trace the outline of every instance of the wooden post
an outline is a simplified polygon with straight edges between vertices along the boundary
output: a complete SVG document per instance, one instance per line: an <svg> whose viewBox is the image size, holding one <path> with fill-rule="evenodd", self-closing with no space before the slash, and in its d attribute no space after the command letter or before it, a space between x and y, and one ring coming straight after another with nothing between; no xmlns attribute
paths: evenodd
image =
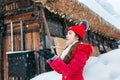
<svg viewBox="0 0 120 80"><path fill-rule="evenodd" d="M0 80L4 79L3 78L3 54L2 50L3 46L2 48L3 40L3 36L1 31L0 34Z"/></svg>
<svg viewBox="0 0 120 80"><path fill-rule="evenodd" d="M45 14L43 10L43 6L41 4L41 12L43 19L45 27L45 30L48 37L48 39L50 46L51 51L54 52L53 46L52 43L50 36L50 34L47 22L45 16Z"/></svg>
<svg viewBox="0 0 120 80"><path fill-rule="evenodd" d="M13 38L13 23L14 22L10 21L11 29L11 51L14 51L14 47Z"/></svg>

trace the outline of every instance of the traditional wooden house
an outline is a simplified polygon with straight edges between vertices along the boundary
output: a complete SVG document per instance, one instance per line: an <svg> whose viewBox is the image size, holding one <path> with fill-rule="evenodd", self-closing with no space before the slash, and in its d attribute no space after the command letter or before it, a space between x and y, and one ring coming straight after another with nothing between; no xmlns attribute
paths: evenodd
<svg viewBox="0 0 120 80"><path fill-rule="evenodd" d="M1 0L0 3L0 80L28 80L36 75L46 71L51 70L49 67L41 57L36 53L33 51L40 49L48 48L48 38L46 38L46 34L47 28L46 30L45 26L49 26L50 35L53 40L56 37L60 37L55 40L55 41L60 42L61 40L65 41L62 39L58 39L61 38L65 38L65 29L73 25L78 25L80 21L84 19L88 20L89 24L89 29L87 32L86 41L89 43L93 44L94 50L95 51L93 55L97 56L101 53L114 49L118 47L116 42L120 39L120 31L118 30L112 25L106 21L98 15L89 9L89 8L82 4L77 2L77 0L34 0L36 1L28 0ZM59 45L61 44L56 44ZM34 58L33 56L34 53Z"/></svg>

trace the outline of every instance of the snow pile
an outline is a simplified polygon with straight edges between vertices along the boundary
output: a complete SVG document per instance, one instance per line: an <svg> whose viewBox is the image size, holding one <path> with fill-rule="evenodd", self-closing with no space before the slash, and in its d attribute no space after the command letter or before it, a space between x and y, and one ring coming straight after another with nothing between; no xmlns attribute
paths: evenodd
<svg viewBox="0 0 120 80"><path fill-rule="evenodd" d="M120 59L120 49L115 49L117 50L113 50L105 54L99 55L101 56L95 57L91 56L87 62L85 67L84 70L83 77L84 75L85 80L120 80L120 70L119 65L120 67L120 61L119 63ZM47 72L39 75L31 79L32 80L61 80L62 77L61 74L56 73L55 71L50 71L52 72Z"/></svg>
<svg viewBox="0 0 120 80"><path fill-rule="evenodd" d="M61 80L62 79L62 75L57 73L58 72L52 71L44 73L43 73L31 79L32 80Z"/></svg>
<svg viewBox="0 0 120 80"><path fill-rule="evenodd" d="M120 49L116 49L116 50L111 51L105 54L103 54L97 57L90 57L85 67L84 74L84 76L85 80L90 80L88 79L93 80L120 80L120 70L119 65L120 67L120 61L119 63L120 59Z"/></svg>

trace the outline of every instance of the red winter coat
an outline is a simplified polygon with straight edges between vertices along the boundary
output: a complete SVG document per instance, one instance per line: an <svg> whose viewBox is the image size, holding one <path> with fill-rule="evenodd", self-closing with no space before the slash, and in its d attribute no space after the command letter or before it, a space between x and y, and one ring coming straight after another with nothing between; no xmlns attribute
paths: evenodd
<svg viewBox="0 0 120 80"><path fill-rule="evenodd" d="M86 63L86 62L91 54L92 52L92 46L89 44L80 44L82 43L78 44L74 51L74 54L70 62L68 63L70 64L65 64L59 57L54 60L55 61L49 62L48 62L51 67L57 72L61 74L62 74L62 80L84 80L83 76L82 73L83 75L83 70Z"/></svg>

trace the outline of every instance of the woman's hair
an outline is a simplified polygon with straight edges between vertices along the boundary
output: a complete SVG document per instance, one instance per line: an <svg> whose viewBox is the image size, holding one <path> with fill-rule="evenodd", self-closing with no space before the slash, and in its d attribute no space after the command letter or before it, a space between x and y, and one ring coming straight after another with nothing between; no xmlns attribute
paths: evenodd
<svg viewBox="0 0 120 80"><path fill-rule="evenodd" d="M72 58L73 57L73 53L78 44L82 41L82 40L78 34L74 35L77 37L78 37L79 42L78 42L73 45L72 46L63 60L66 64L68 64Z"/></svg>

